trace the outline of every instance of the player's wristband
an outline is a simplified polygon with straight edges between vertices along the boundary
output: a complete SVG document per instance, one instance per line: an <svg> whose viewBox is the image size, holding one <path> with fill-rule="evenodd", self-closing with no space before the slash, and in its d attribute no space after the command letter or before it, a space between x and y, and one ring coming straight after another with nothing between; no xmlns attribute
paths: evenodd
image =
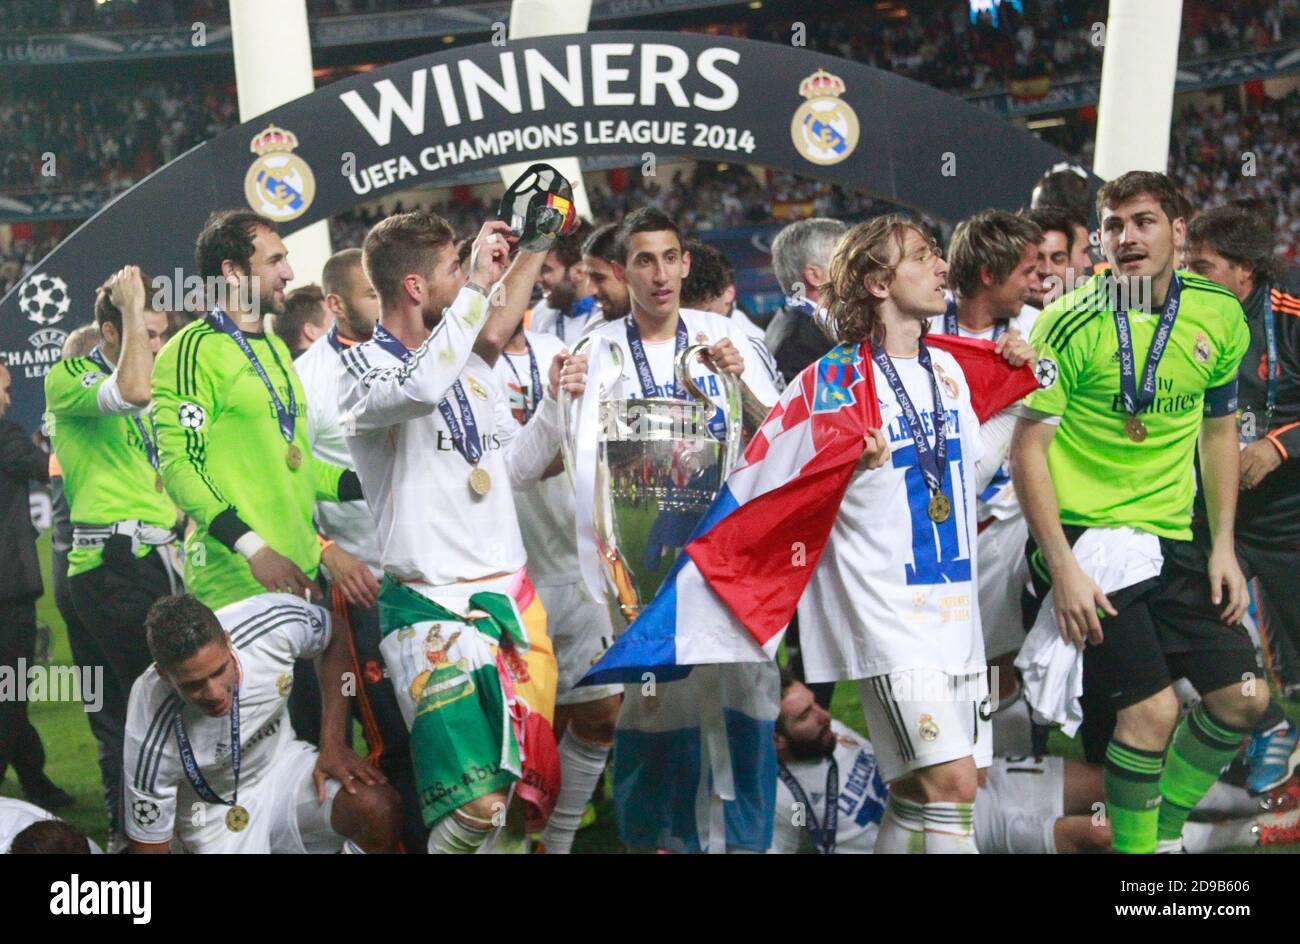
<svg viewBox="0 0 1300 944"><path fill-rule="evenodd" d="M234 542L234 550L240 554L247 560L251 560L253 556L268 546L266 541L253 531L249 531Z"/></svg>
<svg viewBox="0 0 1300 944"><path fill-rule="evenodd" d="M488 292L486 288L477 282L471 281L467 281L464 287L476 292L483 296L484 298L488 298Z"/></svg>

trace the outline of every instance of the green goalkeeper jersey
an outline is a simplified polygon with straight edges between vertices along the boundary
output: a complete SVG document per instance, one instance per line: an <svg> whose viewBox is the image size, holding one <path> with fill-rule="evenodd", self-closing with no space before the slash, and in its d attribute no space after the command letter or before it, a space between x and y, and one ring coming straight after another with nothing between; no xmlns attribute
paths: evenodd
<svg viewBox="0 0 1300 944"><path fill-rule="evenodd" d="M236 541L251 530L313 578L319 566L320 548L311 517L316 500L339 500L341 486L347 499L361 496L347 493L355 487L356 475L313 458L308 441L304 392L285 344L272 334L244 334L286 409L292 388L295 403L294 444L302 462L294 469L287 460L289 446L280 429L272 396L237 343L204 318L185 327L158 353L153 375L154 415L158 435L164 481L176 504L196 521L197 529L185 546L185 587L213 610L267 590L253 576L245 559L234 548Z"/></svg>
<svg viewBox="0 0 1300 944"><path fill-rule="evenodd" d="M72 524L102 527L133 520L161 528L173 528L178 516L171 499L163 492L151 461L146 437L154 437L148 409L132 413L105 413L100 390L113 374L108 364L89 357L62 359L45 375L46 427L62 472ZM102 547L74 546L68 554L68 577L98 568L102 562ZM143 557L151 548L143 544L136 553Z"/></svg>
<svg viewBox="0 0 1300 944"><path fill-rule="evenodd" d="M1156 371L1156 399L1140 415L1148 431L1143 442L1135 442L1125 433L1126 410L1121 396L1119 348L1115 316L1108 306L1108 281L1098 275L1043 310L1033 328L1030 343L1038 355L1037 375L1042 387L1026 397L1024 405L1039 414L1060 418L1047 456L1063 524L1083 526L1132 527L1172 539L1191 540L1191 511L1195 488L1193 460L1203 417L1234 413L1236 370L1251 340L1242 307L1234 295L1213 282L1181 270L1176 275L1182 286L1179 307L1167 346ZM1129 310L1135 370L1139 380L1161 313Z"/></svg>

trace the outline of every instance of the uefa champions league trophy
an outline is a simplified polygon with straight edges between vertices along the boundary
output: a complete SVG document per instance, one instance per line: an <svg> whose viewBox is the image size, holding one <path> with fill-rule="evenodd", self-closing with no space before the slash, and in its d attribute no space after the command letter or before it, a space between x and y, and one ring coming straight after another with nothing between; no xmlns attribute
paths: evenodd
<svg viewBox="0 0 1300 944"><path fill-rule="evenodd" d="M586 585L598 599L614 600L629 625L654 595L737 462L742 446L740 386L734 374L718 373L726 406L725 416L690 377L689 366L698 358L711 368L705 344L692 345L675 358L675 373L688 399L654 398L605 399L621 374L620 348L603 338L585 338L573 350L589 355L587 392L576 402L561 390L560 403L564 426L562 445L565 463L576 489L576 520L579 557Z"/></svg>

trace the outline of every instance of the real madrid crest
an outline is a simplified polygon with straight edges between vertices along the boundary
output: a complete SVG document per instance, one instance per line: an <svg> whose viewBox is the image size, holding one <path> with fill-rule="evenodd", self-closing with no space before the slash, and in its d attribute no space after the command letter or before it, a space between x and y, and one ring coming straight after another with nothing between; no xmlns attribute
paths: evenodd
<svg viewBox="0 0 1300 944"><path fill-rule="evenodd" d="M806 159L819 165L830 165L846 159L853 151L859 139L859 123L853 108L838 97L846 91L844 80L819 69L800 83L799 92L807 101L797 109L792 119L791 130L794 147Z"/></svg>
<svg viewBox="0 0 1300 944"><path fill-rule="evenodd" d="M922 740L929 742L937 739L940 733L939 727L930 714L920 714L918 721L919 734Z"/></svg>
<svg viewBox="0 0 1300 944"><path fill-rule="evenodd" d="M252 139L250 150L259 155L249 168L245 178L245 196L251 208L262 215L279 222L292 220L306 212L314 199L316 187L312 170L305 160L292 153L300 142L292 132L271 125Z"/></svg>
<svg viewBox="0 0 1300 944"><path fill-rule="evenodd" d="M1205 363L1209 360L1211 353L1209 340L1204 333L1199 333L1195 341L1194 348L1194 357L1200 363Z"/></svg>
<svg viewBox="0 0 1300 944"><path fill-rule="evenodd" d="M293 684L293 678L291 674L283 673L278 676L276 680L276 687L280 697L287 698L292 690Z"/></svg>
<svg viewBox="0 0 1300 944"><path fill-rule="evenodd" d="M957 399L959 392L956 382L951 378L947 376L939 365L935 364L934 369L936 376L950 400Z"/></svg>

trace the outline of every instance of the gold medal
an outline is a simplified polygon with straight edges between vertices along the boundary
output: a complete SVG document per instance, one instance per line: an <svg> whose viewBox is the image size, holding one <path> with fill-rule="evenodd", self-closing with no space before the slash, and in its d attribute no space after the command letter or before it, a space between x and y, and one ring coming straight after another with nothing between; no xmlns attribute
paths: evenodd
<svg viewBox="0 0 1300 944"><path fill-rule="evenodd" d="M233 804L225 815L225 823L228 829L232 832L240 832L246 828L250 819L248 811L243 807L237 804Z"/></svg>
<svg viewBox="0 0 1300 944"><path fill-rule="evenodd" d="M1130 415L1126 421L1125 426L1125 430L1130 440L1136 443L1141 443L1147 438L1148 432L1147 427L1139 417L1135 415Z"/></svg>
<svg viewBox="0 0 1300 944"><path fill-rule="evenodd" d="M941 523L945 521L950 517L951 511L951 504L949 500L945 495L936 493L931 498L928 505L928 515L933 522L937 523Z"/></svg>
<svg viewBox="0 0 1300 944"><path fill-rule="evenodd" d="M490 475L483 468L475 466L472 470L469 477L469 483L472 490L479 496L484 496L488 494L492 486Z"/></svg>
<svg viewBox="0 0 1300 944"><path fill-rule="evenodd" d="M154 485L156 491L160 493L164 492L164 480L160 473L156 473Z"/></svg>
<svg viewBox="0 0 1300 944"><path fill-rule="evenodd" d="M300 468L303 462L303 456L301 450L294 444L289 445L286 455L286 464L292 470L296 470Z"/></svg>

